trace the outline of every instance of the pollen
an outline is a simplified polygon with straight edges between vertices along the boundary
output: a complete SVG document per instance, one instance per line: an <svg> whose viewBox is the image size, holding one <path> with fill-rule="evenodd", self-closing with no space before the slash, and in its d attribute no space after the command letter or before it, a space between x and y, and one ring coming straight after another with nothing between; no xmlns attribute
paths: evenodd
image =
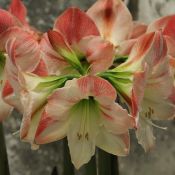
<svg viewBox="0 0 175 175"><path fill-rule="evenodd" d="M87 133L86 132L85 137L88 141L89 139L89 134Z"/></svg>
<svg viewBox="0 0 175 175"><path fill-rule="evenodd" d="M81 140L82 136L82 134L78 133L77 134L78 140Z"/></svg>
<svg viewBox="0 0 175 175"><path fill-rule="evenodd" d="M148 109L145 113L145 117L149 119L151 118L151 117L154 113L154 109L150 107L148 107Z"/></svg>

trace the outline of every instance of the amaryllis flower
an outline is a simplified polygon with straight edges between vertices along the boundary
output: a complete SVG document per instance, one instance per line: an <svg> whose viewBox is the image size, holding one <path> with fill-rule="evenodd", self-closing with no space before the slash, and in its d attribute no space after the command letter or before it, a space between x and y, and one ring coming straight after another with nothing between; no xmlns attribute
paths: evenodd
<svg viewBox="0 0 175 175"><path fill-rule="evenodd" d="M146 30L147 26L143 24L136 22L132 22L132 17L129 11L124 3L120 0L97 0L97 1L87 12L87 13L93 20L97 26L101 36L106 40L110 41L115 47L116 49L116 54L119 56L123 56L129 53L137 38L143 34Z"/></svg>
<svg viewBox="0 0 175 175"><path fill-rule="evenodd" d="M120 91L121 97L127 101L127 99L131 99L132 105L132 114L135 116L139 111L138 126L137 124L138 129L136 131L139 142L144 148L146 150L150 149L154 144L154 138L152 130L153 125L152 120L157 120L168 119L174 116L175 109L174 100L174 95L173 78L170 73L168 57L167 56L167 48L166 44L165 39L160 31L156 32L146 34L139 39L134 46L132 50L128 60L107 74L109 81Z"/></svg>
<svg viewBox="0 0 175 175"><path fill-rule="evenodd" d="M20 0L13 0L10 6L9 11L1 10L0 11L1 16L0 21L0 28L2 29L0 35L0 50L7 54L7 58L5 66L5 77L3 80L2 96L5 102L22 112L22 107L20 103L19 96L21 89L18 80L18 72L20 71L31 72L41 76L45 76L48 75L48 68L43 57L41 46L45 44L45 41L41 34L36 30L29 26L26 20L26 9ZM2 117L5 118L4 114Z"/></svg>
<svg viewBox="0 0 175 175"><path fill-rule="evenodd" d="M52 46L57 53L58 61L61 59L67 62L67 64L63 66L70 71L71 71L71 67L76 71L81 74L85 74L89 72L92 74L102 71L106 70L112 65L114 57L114 49L113 45L108 42L104 40L99 36L99 32L94 22L82 11L77 8L70 8L63 13L63 14L58 17L55 23L53 31L48 31L48 38ZM47 51L49 49L45 50L46 56L54 54ZM59 69L63 69L62 65Z"/></svg>
<svg viewBox="0 0 175 175"><path fill-rule="evenodd" d="M108 40L112 43L117 47L121 42L129 37L130 31L132 29L133 25L132 21L132 17L129 11L124 3L120 0L97 0L97 1L87 12L88 15L93 19L97 26L99 30L101 35L104 39Z"/></svg>
<svg viewBox="0 0 175 175"><path fill-rule="evenodd" d="M80 168L83 164L87 163L95 152L95 145L106 151L115 155L123 156L128 154L129 148L129 138L128 129L133 127L133 120L128 114L119 104L115 103L116 97L116 92L112 85L105 80L101 78L93 76L86 76L67 81L64 87L57 89L48 97L46 105L42 104L34 114L34 115L31 119L31 123L28 130L26 130L26 126L23 127L22 138L23 139L37 145L44 144L59 140L67 136L72 160L76 168ZM38 104L34 98L29 100L35 109ZM36 86L35 81L32 85L28 82L28 86L35 86L31 92L32 93L35 88L41 86ZM23 96L23 102L29 102L28 99ZM44 92L39 88L40 93ZM36 93L33 97L36 97Z"/></svg>
<svg viewBox="0 0 175 175"><path fill-rule="evenodd" d="M45 76L48 75L47 69L45 64L43 60L41 58L40 46L38 42L29 34L25 32L24 32L22 36L23 37L18 37L9 39L6 45L7 59L6 58L5 72L5 76L4 81L3 79L4 85L2 90L2 94L4 101L12 106L13 106L20 111L22 111L22 108L19 100L19 96L21 88L19 83L18 78L19 71L32 72L36 74L41 76ZM11 90L7 92L9 93L4 93L8 91L5 89L9 89Z"/></svg>

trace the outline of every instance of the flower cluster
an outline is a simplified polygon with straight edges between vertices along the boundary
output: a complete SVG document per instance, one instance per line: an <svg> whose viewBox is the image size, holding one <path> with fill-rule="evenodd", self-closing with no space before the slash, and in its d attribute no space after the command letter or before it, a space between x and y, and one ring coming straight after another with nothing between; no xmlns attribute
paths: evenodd
<svg viewBox="0 0 175 175"><path fill-rule="evenodd" d="M173 118L175 114L175 92L174 87L175 53L175 17L174 15L161 18L148 25L133 21L130 13L122 0L99 0L85 12L77 8L69 8L62 13L56 20L54 24L53 29L43 33L32 27L28 23L26 19L27 10L20 0L13 0L8 10L0 9L0 75L1 81L0 88L1 92L0 107L0 119L2 120L8 116L14 108L23 114L20 132L21 140L30 143L33 149L37 149L40 145L52 142L67 137L72 161L77 169L89 161L95 152L95 146L115 155L124 156L128 154L130 145L129 134L129 129L135 129L138 141L146 151L154 146L155 138L153 134L153 126L159 127L152 122L155 120L164 120Z"/></svg>

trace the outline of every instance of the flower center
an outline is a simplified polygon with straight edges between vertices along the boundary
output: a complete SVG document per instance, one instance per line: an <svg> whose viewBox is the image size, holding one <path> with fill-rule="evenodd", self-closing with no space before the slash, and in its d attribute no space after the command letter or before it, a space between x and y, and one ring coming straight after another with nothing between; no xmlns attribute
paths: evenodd
<svg viewBox="0 0 175 175"><path fill-rule="evenodd" d="M80 101L76 105L75 104L71 110L71 113L72 117L78 117L79 123L80 123L78 127L79 127L77 131L77 136L78 140L82 140L84 139L88 141L91 136L92 130L92 126L93 128L94 124L93 122L98 118L99 114L99 109L97 101L96 102L92 96L91 95L88 99L84 99Z"/></svg>
<svg viewBox="0 0 175 175"><path fill-rule="evenodd" d="M154 109L152 107L148 107L148 111L147 109L144 113L144 116L149 119L151 119L151 117L154 113Z"/></svg>

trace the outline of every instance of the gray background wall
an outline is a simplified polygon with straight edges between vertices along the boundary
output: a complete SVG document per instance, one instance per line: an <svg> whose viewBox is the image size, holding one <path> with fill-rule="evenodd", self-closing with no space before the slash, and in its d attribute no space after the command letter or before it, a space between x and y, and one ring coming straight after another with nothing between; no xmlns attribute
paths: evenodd
<svg viewBox="0 0 175 175"><path fill-rule="evenodd" d="M20 121L20 117L14 112L11 117L7 119L4 125L6 136L6 141L11 175L50 175L53 166L57 166L61 173L62 169L61 168L62 157L63 157L61 152L62 142L58 142L50 144L43 146L37 151L31 151L29 145L25 143L20 142L18 137L11 134L19 129ZM175 175L175 124L172 120L171 122L159 123L164 126L168 126L168 131L163 131L159 129L155 129L155 134L157 137L157 141L155 149L149 153L144 153L143 149L138 145L136 141L133 133L132 132L131 152L129 156L124 158L119 158L120 172L121 175ZM29 19L31 24L43 31L47 30L47 29L52 27L55 17L59 15L66 7L73 6L78 6L85 10L95 1L93 0L26 0L24 1L29 11ZM140 21L148 23L156 18L161 16L170 14L175 13L175 0L140 0L138 6L138 12L137 16ZM9 0L0 0L0 6L4 8L9 4Z"/></svg>

